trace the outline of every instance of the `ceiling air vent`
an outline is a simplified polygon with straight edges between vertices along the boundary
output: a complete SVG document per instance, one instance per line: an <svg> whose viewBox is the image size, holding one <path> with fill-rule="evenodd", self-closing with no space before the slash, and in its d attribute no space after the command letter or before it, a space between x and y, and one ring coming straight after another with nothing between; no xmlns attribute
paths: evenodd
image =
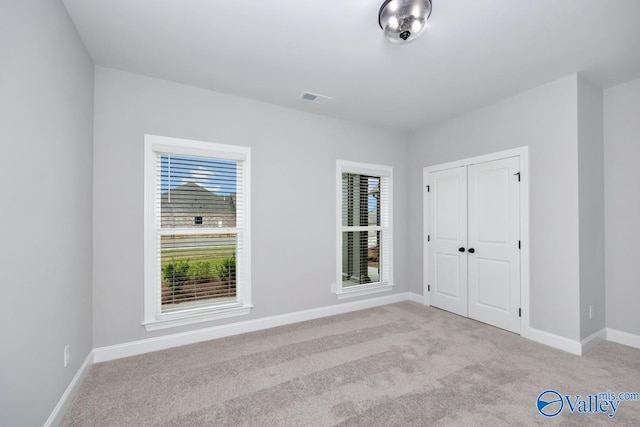
<svg viewBox="0 0 640 427"><path fill-rule="evenodd" d="M332 99L331 97L326 96L309 92L304 92L301 97L302 100L310 102L319 105L325 105L329 103Z"/></svg>

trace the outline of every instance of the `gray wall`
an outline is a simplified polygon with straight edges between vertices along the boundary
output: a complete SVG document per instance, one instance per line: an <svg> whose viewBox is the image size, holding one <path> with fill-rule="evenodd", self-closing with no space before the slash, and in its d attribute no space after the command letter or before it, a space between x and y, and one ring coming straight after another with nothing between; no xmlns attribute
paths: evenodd
<svg viewBox="0 0 640 427"><path fill-rule="evenodd" d="M0 209L0 231L3 241L0 264L5 286L1 314L0 391L0 411L3 425L24 426L43 424L91 349L171 333L339 303L329 289L335 278L335 159L393 165L395 184L395 292L410 290L422 294L422 167L525 145L530 146L531 176L531 279L532 327L574 339L584 338L604 326L603 243L606 250L606 326L640 335L639 286L640 194L637 190L637 165L640 159L640 79L604 91L604 150L601 91L575 74L422 131L409 137L348 123L204 90L102 68L96 70L94 105L94 66L59 0L24 0L2 4L0 138L3 143L3 166L0 170L8 209ZM249 146L253 147L253 301L256 307L250 316L148 333L142 327L143 240L142 141L146 133ZM65 344L71 345L71 364L63 369L62 355ZM588 320L588 305L595 305L595 319Z"/></svg>
<svg viewBox="0 0 640 427"><path fill-rule="evenodd" d="M394 169L395 292L407 291L406 234L406 138L397 134L196 88L98 67L96 73L94 151L94 346L99 347L209 326L286 313L339 303L329 289L336 276L335 253L336 247L335 166L336 159L391 165ZM255 307L250 315L241 317L147 333L141 324L143 317L143 137L145 133L252 147L252 297Z"/></svg>
<svg viewBox="0 0 640 427"><path fill-rule="evenodd" d="M578 81L578 162L579 184L580 274L580 308L581 340L588 336L605 328L605 299L604 238L604 194L603 97L601 89L579 76ZM593 319L589 319L589 306L593 306Z"/></svg>
<svg viewBox="0 0 640 427"><path fill-rule="evenodd" d="M422 294L422 233L422 167L523 146L530 146L530 199L531 327L572 339L580 339L579 289L578 162L577 125L577 75L571 75L487 107L431 127L411 136L408 155L409 175L409 210L408 221L411 232L409 238L409 282L413 292Z"/></svg>
<svg viewBox="0 0 640 427"><path fill-rule="evenodd" d="M638 174L640 161L640 79L605 90L604 97L605 184L606 278L606 323L609 328L640 335L640 195Z"/></svg>
<svg viewBox="0 0 640 427"><path fill-rule="evenodd" d="M38 426L45 422L91 349L91 252L93 80L93 65L61 2L49 0L2 1L0 16L0 139L2 145L2 165L0 172L3 194L0 212L0 270L2 274L2 309L0 313L0 423L4 426ZM71 364L63 368L63 347L70 343Z"/></svg>

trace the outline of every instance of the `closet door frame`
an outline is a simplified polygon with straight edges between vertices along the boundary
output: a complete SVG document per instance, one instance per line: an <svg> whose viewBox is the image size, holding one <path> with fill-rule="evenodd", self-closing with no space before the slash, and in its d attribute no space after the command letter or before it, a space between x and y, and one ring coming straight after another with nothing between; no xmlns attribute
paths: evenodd
<svg viewBox="0 0 640 427"><path fill-rule="evenodd" d="M530 254L529 211L529 171L528 146L517 148L432 166L424 167L423 172L423 300L424 305L430 305L429 280L429 243L428 236L430 232L429 227L429 173L437 171L466 166L473 164L487 162L516 156L519 158L520 172L520 229L521 243L520 258L521 262L520 269L521 295L521 321L520 336L529 337L530 323L530 266L529 262Z"/></svg>

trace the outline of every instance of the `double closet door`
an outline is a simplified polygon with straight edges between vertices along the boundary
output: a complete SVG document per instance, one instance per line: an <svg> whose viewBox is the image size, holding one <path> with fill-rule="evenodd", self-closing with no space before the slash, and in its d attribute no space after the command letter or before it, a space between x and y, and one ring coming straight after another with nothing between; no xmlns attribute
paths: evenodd
<svg viewBox="0 0 640 427"><path fill-rule="evenodd" d="M519 156L431 172L428 181L429 266L430 302L433 306L520 334L520 191Z"/></svg>

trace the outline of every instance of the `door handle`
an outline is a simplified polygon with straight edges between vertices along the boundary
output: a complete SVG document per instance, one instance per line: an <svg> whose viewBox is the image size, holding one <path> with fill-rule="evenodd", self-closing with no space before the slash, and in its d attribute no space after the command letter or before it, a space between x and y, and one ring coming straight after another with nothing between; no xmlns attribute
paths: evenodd
<svg viewBox="0 0 640 427"><path fill-rule="evenodd" d="M457 250L459 250L459 252L465 252L465 248L463 247L461 247Z"/></svg>
<svg viewBox="0 0 640 427"><path fill-rule="evenodd" d="M473 254L474 252L475 254L475 249L473 248L469 248L468 252Z"/></svg>

